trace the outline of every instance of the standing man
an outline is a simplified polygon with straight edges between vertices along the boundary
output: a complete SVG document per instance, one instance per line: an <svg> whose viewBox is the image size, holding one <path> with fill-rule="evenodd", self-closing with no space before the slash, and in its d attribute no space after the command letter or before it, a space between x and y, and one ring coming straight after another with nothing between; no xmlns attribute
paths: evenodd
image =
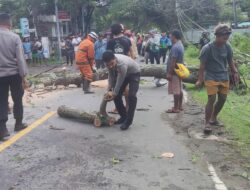
<svg viewBox="0 0 250 190"><path fill-rule="evenodd" d="M144 38L144 36L139 33L137 35L137 41L136 39L137 44L137 48L138 52L139 55L143 55L142 52L142 46Z"/></svg>
<svg viewBox="0 0 250 190"><path fill-rule="evenodd" d="M35 38L35 42L33 47L34 49L35 57L34 59L35 63L39 63L41 64L42 62L43 57L44 59L43 52L43 47L41 41L37 38Z"/></svg>
<svg viewBox="0 0 250 190"><path fill-rule="evenodd" d="M166 32L162 33L162 35L160 41L160 58L163 57L163 63L165 63L166 57L167 52L168 48L167 46L169 39L166 34Z"/></svg>
<svg viewBox="0 0 250 190"><path fill-rule="evenodd" d="M239 77L237 69L233 61L233 51L231 47L227 42L231 34L231 28L223 24L219 24L215 29L215 41L212 42L204 46L201 51L200 58L201 63L199 73L199 77L196 84L199 88L204 81L207 91L208 97L208 101L206 107L205 120L205 124L204 133L208 134L212 132L211 126L223 126L219 122L217 118L218 115L222 109L227 98L227 95L229 91L229 80L228 65L230 66L234 82L239 82ZM216 103L215 103L217 95L217 99L218 98Z"/></svg>
<svg viewBox="0 0 250 190"><path fill-rule="evenodd" d="M121 54L129 56L133 58L135 58L135 56L133 53L132 44L129 38L123 35L123 31L124 31L123 25L119 24L115 24L111 26L111 30L113 37L112 39L108 41L107 48L107 50L111 50L113 53L117 54Z"/></svg>
<svg viewBox="0 0 250 190"><path fill-rule="evenodd" d="M147 65L148 63L150 51L149 44L149 35L146 35L144 40L143 43L143 49L145 62Z"/></svg>
<svg viewBox="0 0 250 190"><path fill-rule="evenodd" d="M180 31L178 30L173 30L171 33L171 38L170 36L173 45L167 62L167 80L169 81L168 92L169 94L173 95L174 99L174 107L166 111L168 113L178 113L183 110L182 106L183 98L183 90L182 79L178 76L176 74L174 70L177 64L184 64L184 47L181 40L182 35Z"/></svg>
<svg viewBox="0 0 250 190"><path fill-rule="evenodd" d="M27 38L24 38L23 47L24 51L25 59L28 64L30 64L32 59L32 49L30 40L27 36Z"/></svg>
<svg viewBox="0 0 250 190"><path fill-rule="evenodd" d="M200 50L207 44L210 42L209 33L210 32L203 32L199 42L199 46Z"/></svg>
<svg viewBox="0 0 250 190"><path fill-rule="evenodd" d="M137 93L139 88L140 76L140 68L137 62L136 62L131 58L127 56L119 54L115 54L111 51L106 51L103 55L103 60L106 64L109 71L109 89L108 96L113 99L116 106L118 112L121 117L115 124L121 124L121 130L127 130L133 122L134 115L137 103ZM122 100L122 96L125 90L129 84L128 101L128 110L126 110Z"/></svg>
<svg viewBox="0 0 250 190"><path fill-rule="evenodd" d="M170 52L172 47L172 43L170 37L170 35L167 35L168 40L169 38L167 45L167 47L170 54Z"/></svg>
<svg viewBox="0 0 250 190"><path fill-rule="evenodd" d="M82 75L83 79L83 90L85 94L92 94L95 92L90 91L90 84L93 80L93 73L95 62L94 60L95 58L94 44L97 39L98 39L98 35L94 32L90 32L92 33L89 33L86 39L81 42L76 53L76 63Z"/></svg>
<svg viewBox="0 0 250 190"><path fill-rule="evenodd" d="M65 43L65 47L66 61L68 66L70 62L72 67L73 64L75 55L74 57L74 45L73 47L72 41L70 37L71 36L68 36Z"/></svg>
<svg viewBox="0 0 250 190"><path fill-rule="evenodd" d="M135 34L130 30L128 29L124 31L124 35L128 38L130 39L131 43L132 52L131 55L132 58L135 59L138 57L138 52L136 42L133 34Z"/></svg>
<svg viewBox="0 0 250 190"><path fill-rule="evenodd" d="M78 49L79 46L82 40L80 36L80 34L75 36L74 36L72 40L72 45L73 43L75 53L77 53Z"/></svg>
<svg viewBox="0 0 250 190"><path fill-rule="evenodd" d="M124 30L124 26L121 24L115 24L111 26L111 30L113 37L114 38L110 40L107 45L107 50L109 50L113 52L115 54L119 54L126 55L132 58L133 59L135 59L135 55L133 49L131 40L122 33L126 32ZM128 89L126 89L124 94L126 103L126 107L128 108ZM117 115L117 109L115 109L110 112Z"/></svg>
<svg viewBox="0 0 250 190"><path fill-rule="evenodd" d="M103 53L106 51L107 45L107 41L105 40L103 35L101 35L103 34L99 35L99 37L98 41L95 42L95 60L97 69L104 68L105 68L105 66L102 60Z"/></svg>
<svg viewBox="0 0 250 190"><path fill-rule="evenodd" d="M149 57L151 64L154 64L154 60L156 60L156 63L159 64L160 64L160 54L159 50L160 44L160 38L157 37L153 31L150 35L151 35L150 39L149 40L149 48L150 52L149 53Z"/></svg>
<svg viewBox="0 0 250 190"><path fill-rule="evenodd" d="M22 98L24 93L24 89L27 85L26 84L25 76L27 75L27 67L24 56L22 44L20 37L10 31L11 25L11 20L9 14L2 13L0 16L0 50L1 48L0 55L0 140L2 140L9 135L6 125L8 118L8 102L9 90L11 91L11 95L14 103L14 117L16 121L15 126L15 131L19 131L26 128L28 126L23 123L23 107Z"/></svg>

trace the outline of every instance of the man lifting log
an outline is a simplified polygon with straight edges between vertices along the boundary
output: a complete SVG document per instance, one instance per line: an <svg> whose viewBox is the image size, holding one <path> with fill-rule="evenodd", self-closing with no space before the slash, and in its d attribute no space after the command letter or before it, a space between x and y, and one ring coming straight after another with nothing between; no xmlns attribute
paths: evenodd
<svg viewBox="0 0 250 190"><path fill-rule="evenodd" d="M138 63L128 56L119 54L115 54L111 51L106 51L103 55L103 60L107 67L109 72L109 81L108 94L107 92L108 99L114 100L117 110L121 118L115 123L120 125L121 130L127 130L130 126L132 124L137 103L137 93L139 88L140 76L140 68ZM127 85L129 85L128 106L128 112L123 103L122 96L125 89Z"/></svg>

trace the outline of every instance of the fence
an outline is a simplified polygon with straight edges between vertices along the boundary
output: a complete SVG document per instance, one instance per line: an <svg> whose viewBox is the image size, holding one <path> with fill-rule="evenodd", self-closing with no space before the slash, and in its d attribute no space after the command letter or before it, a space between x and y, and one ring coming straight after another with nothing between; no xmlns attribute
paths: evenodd
<svg viewBox="0 0 250 190"><path fill-rule="evenodd" d="M194 44L199 43L199 41L203 31L201 30L192 30L184 32L184 35L186 39L187 40L192 43ZM233 29L233 31L232 35L239 34L244 34L246 33L250 35L250 28L246 29ZM213 33L214 32L212 28L211 27L206 31L210 32L210 37L212 40L214 36Z"/></svg>

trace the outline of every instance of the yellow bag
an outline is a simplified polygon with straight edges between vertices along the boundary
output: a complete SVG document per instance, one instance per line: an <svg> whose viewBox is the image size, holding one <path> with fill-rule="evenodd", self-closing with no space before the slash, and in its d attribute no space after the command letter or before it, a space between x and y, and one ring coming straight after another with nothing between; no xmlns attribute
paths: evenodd
<svg viewBox="0 0 250 190"><path fill-rule="evenodd" d="M175 69L175 73L182 79L188 78L190 76L190 72L187 67L183 64L177 63L177 67L179 67Z"/></svg>

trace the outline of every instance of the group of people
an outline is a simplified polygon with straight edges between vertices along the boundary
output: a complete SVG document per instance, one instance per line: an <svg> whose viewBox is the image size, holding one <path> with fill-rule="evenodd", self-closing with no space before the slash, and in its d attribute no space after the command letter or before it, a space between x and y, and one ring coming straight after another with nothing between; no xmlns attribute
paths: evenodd
<svg viewBox="0 0 250 190"><path fill-rule="evenodd" d="M133 47L133 44L136 45L135 41L132 38L131 31L125 30L123 24L115 24L111 26L111 33L112 37L107 41L106 51L103 52L101 61L105 64L109 71L109 83L107 96L109 97L109 100L114 100L116 109L120 116L120 118L116 123L121 125L121 130L126 130L132 124L137 103L137 93L139 89L140 75L140 69L139 64L134 60L137 58L136 52L137 46ZM181 79L174 75L175 63L184 63L184 47L181 41L181 32L175 29L171 34L171 39L168 39L165 32L160 39L162 45L161 48L165 50L162 54L166 54L168 41L171 41L171 46L173 42L173 48L170 53L167 65L167 78L169 81L169 93L174 95L175 103L175 107L167 112L172 113L182 109L182 102L183 96ZM90 91L90 84L93 79L93 67L95 63L95 50L98 38L98 36L95 32L91 32L86 39L81 42L76 53L76 63L83 76L83 89L86 95L94 93L93 91ZM149 46L156 46L155 34L152 33L148 43ZM126 105L124 105L122 98L125 94ZM154 56L156 56L156 52L154 52Z"/></svg>
<svg viewBox="0 0 250 190"><path fill-rule="evenodd" d="M162 59L162 63L166 64L166 58L167 52L170 52L172 46L172 42L169 34L168 36L166 32L164 32L161 34L160 34L155 31L148 32L150 33L146 35L145 36L145 37L142 44L142 54L145 58L146 65L147 63L148 65L148 60L150 60L150 63L153 64L156 62L156 64L160 64L161 62L161 57Z"/></svg>
<svg viewBox="0 0 250 190"><path fill-rule="evenodd" d="M41 41L37 38L36 38L32 41L31 42L30 37L26 37L24 38L23 39L23 47L25 59L27 63L28 64L30 65L31 63L35 64L40 63L40 65L44 57L43 52L43 47Z"/></svg>
<svg viewBox="0 0 250 190"><path fill-rule="evenodd" d="M134 60L140 56L143 56L147 65L149 61L149 59L151 64L155 63L160 64L162 59L162 63L166 63L167 53L171 51L172 44L171 40L169 36L165 31L161 35L155 31L151 31L147 34L141 34L139 33L135 34L135 32L128 29L124 29L122 33L124 37L126 37L130 40L131 44L131 57L132 55ZM75 58L75 56L79 46L83 39L80 34L76 35L71 35L61 41L61 48L64 56L66 57L66 61L67 65L73 65ZM96 69L104 68L106 66L103 64L102 57L103 53L107 50L108 41L113 38L114 35L111 31L111 34L107 33L100 33L98 36L98 40L96 40L94 44L95 56Z"/></svg>
<svg viewBox="0 0 250 190"><path fill-rule="evenodd" d="M126 130L132 125L137 104L137 93L139 89L140 79L140 67L136 59L135 51L133 46L136 45L129 37L125 35L125 27L121 24L114 24L111 28L112 37L104 43L105 47L98 57L101 66L105 65L108 70L109 77L108 80L108 88L105 96L109 101L113 100L118 113L120 117L115 123L120 125L121 130ZM15 131L19 131L28 127L23 122L23 108L22 99L27 83L25 78L28 73L23 51L23 46L19 36L10 31L11 23L9 14L0 14L0 116L0 141L9 135L6 125L8 118L8 102L9 90L11 91L11 95L14 102ZM196 85L201 86L204 82L208 95L208 102L206 108L206 115L204 132L209 134L212 130L212 125L221 125L218 120L217 117L225 102L229 91L229 80L228 65L230 66L233 78L236 82L238 79L238 73L233 61L233 52L231 47L227 42L231 33L231 29L225 25L218 25L215 30L215 40L202 48L200 57L201 63L199 74L199 78ZM168 91L174 98L174 107L166 111L169 113L180 113L183 109L182 104L183 98L182 79L176 74L175 69L177 64L184 64L184 47L182 41L182 33L178 30L173 30L170 34L169 38L172 47L167 60L166 77L169 82ZM94 32L90 32L84 40L81 40L76 50L74 48L75 56L75 62L82 75L83 81L83 89L86 94L94 93L90 89L90 84L93 79L95 60L95 50L103 47L97 41L103 39ZM151 34L150 43L155 40L155 35ZM123 102L122 96L125 95L126 105ZM165 46L158 46L165 48L169 46L164 41ZM217 103L215 103L217 94L218 98Z"/></svg>

